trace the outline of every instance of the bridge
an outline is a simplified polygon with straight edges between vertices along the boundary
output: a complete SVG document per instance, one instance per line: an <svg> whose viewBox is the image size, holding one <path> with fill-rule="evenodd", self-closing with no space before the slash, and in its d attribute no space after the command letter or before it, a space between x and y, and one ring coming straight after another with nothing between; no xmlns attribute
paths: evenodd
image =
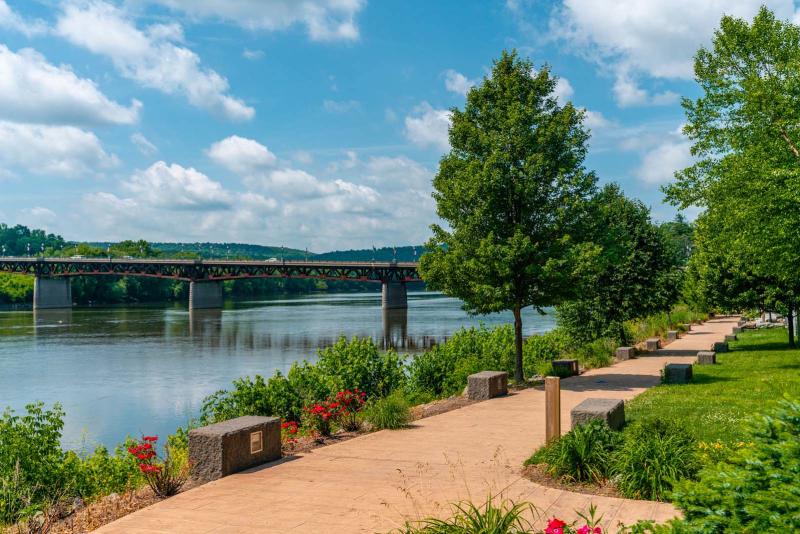
<svg viewBox="0 0 800 534"><path fill-rule="evenodd" d="M420 281L417 262L358 262L275 260L208 260L116 258L88 258L0 257L0 272L30 275L35 276L33 309L47 309L68 308L72 306L70 278L77 276L140 276L187 281L190 285L189 310L221 308L223 303L223 280L274 278L304 278L382 283L382 308L387 309L407 309L407 282Z"/></svg>

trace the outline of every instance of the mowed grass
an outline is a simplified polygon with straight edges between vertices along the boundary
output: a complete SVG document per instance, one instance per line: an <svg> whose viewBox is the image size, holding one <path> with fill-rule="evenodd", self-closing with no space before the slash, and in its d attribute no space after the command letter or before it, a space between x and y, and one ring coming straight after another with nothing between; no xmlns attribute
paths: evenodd
<svg viewBox="0 0 800 534"><path fill-rule="evenodd" d="M660 385L645 392L626 405L626 418L630 421L642 418L659 417L676 419L700 441L710 442L735 443L746 438L747 422L752 416L766 412L786 395L800 399L800 349L789 349L786 329L776 328L760 330L746 330L738 336L739 340L730 343L731 352L717 354L717 366L693 366L694 382L687 385Z"/></svg>

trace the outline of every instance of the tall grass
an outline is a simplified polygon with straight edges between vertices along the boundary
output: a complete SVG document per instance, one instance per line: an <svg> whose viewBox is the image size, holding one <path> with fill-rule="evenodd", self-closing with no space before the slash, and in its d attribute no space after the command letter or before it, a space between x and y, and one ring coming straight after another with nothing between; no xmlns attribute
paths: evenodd
<svg viewBox="0 0 800 534"><path fill-rule="evenodd" d="M478 506L471 502L467 501L451 505L452 515L449 519L427 518L415 523L407 523L405 527L395 532L399 534L521 534L534 532L531 520L539 516L538 512L531 503L515 503L506 499L496 504L491 494L483 505Z"/></svg>
<svg viewBox="0 0 800 534"><path fill-rule="evenodd" d="M538 450L527 460L525 464L546 464L545 470L552 476L580 482L590 481L599 482L606 478L611 460L611 454L619 440L619 435L611 430L604 421L593 421L578 426L554 442L544 446Z"/></svg>

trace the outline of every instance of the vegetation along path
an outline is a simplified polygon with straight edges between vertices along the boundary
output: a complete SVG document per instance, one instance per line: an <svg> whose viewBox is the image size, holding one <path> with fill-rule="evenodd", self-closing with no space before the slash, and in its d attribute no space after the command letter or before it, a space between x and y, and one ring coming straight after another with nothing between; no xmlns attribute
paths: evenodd
<svg viewBox="0 0 800 534"><path fill-rule="evenodd" d="M467 498L480 503L488 493L531 502L540 510L542 517L576 518L576 510L585 512L591 503L596 504L607 528L641 519L667 520L677 514L671 504L587 495L543 487L519 476L523 462L544 440L544 390L533 388L417 421L408 429L397 431L385 430L283 459L270 466L258 468L203 485L139 511L99 529L101 533L210 532L385 532L401 526L405 520L447 513L449 503ZM696 351L705 349L731 332L736 319L719 319L706 322L655 355L626 361L562 381L562 432L569 429L570 410L586 397L631 398L660 382L660 371L667 362L692 362Z"/></svg>

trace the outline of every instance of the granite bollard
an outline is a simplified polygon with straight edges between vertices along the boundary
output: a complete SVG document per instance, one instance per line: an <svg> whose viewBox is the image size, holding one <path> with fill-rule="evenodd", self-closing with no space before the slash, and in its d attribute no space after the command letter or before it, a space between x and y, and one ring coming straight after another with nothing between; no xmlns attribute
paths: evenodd
<svg viewBox="0 0 800 534"><path fill-rule="evenodd" d="M664 369L664 382L670 384L687 384L691 382L692 378L692 364L674 363L668 363Z"/></svg>
<svg viewBox="0 0 800 534"><path fill-rule="evenodd" d="M616 359L619 361L624 361L635 357L635 351L633 347L618 347L615 352Z"/></svg>
<svg viewBox="0 0 800 534"><path fill-rule="evenodd" d="M565 377L574 376L579 374L578 359L560 359L558 360L553 360L551 364L556 375L563 378Z"/></svg>
<svg viewBox="0 0 800 534"><path fill-rule="evenodd" d="M197 480L210 481L277 459L281 458L281 438L280 419L276 417L244 416L191 430L188 437L188 446L192 477Z"/></svg>
<svg viewBox="0 0 800 534"><path fill-rule="evenodd" d="M655 351L661 348L661 338L650 338L645 341L645 347L647 351Z"/></svg>
<svg viewBox="0 0 800 534"><path fill-rule="evenodd" d="M726 342L735 341L737 340L737 338L736 334L729 334L725 336L725 340Z"/></svg>
<svg viewBox="0 0 800 534"><path fill-rule="evenodd" d="M676 330L671 330L667 331L667 340L670 341L674 341L678 339L678 331Z"/></svg>
<svg viewBox="0 0 800 534"><path fill-rule="evenodd" d="M739 326L737 326L732 328L732 334L738 334L742 332L742 328Z"/></svg>
<svg viewBox="0 0 800 534"><path fill-rule="evenodd" d="M499 396L504 395L508 393L508 373L499 371L483 371L468 376L467 393L468 398L474 400L487 400Z"/></svg>
<svg viewBox="0 0 800 534"><path fill-rule="evenodd" d="M587 398L571 410L571 428L595 420L601 420L606 422L611 429L616 430L620 430L623 426L625 421L624 408L624 402L619 399L593 398Z"/></svg>
<svg viewBox="0 0 800 534"><path fill-rule="evenodd" d="M711 365L716 363L716 353L712 351L699 351L697 354L697 365Z"/></svg>
<svg viewBox="0 0 800 534"><path fill-rule="evenodd" d="M727 342L723 341L721 342L717 342L713 343L711 350L715 352L716 353L721 353L728 352L729 348Z"/></svg>

